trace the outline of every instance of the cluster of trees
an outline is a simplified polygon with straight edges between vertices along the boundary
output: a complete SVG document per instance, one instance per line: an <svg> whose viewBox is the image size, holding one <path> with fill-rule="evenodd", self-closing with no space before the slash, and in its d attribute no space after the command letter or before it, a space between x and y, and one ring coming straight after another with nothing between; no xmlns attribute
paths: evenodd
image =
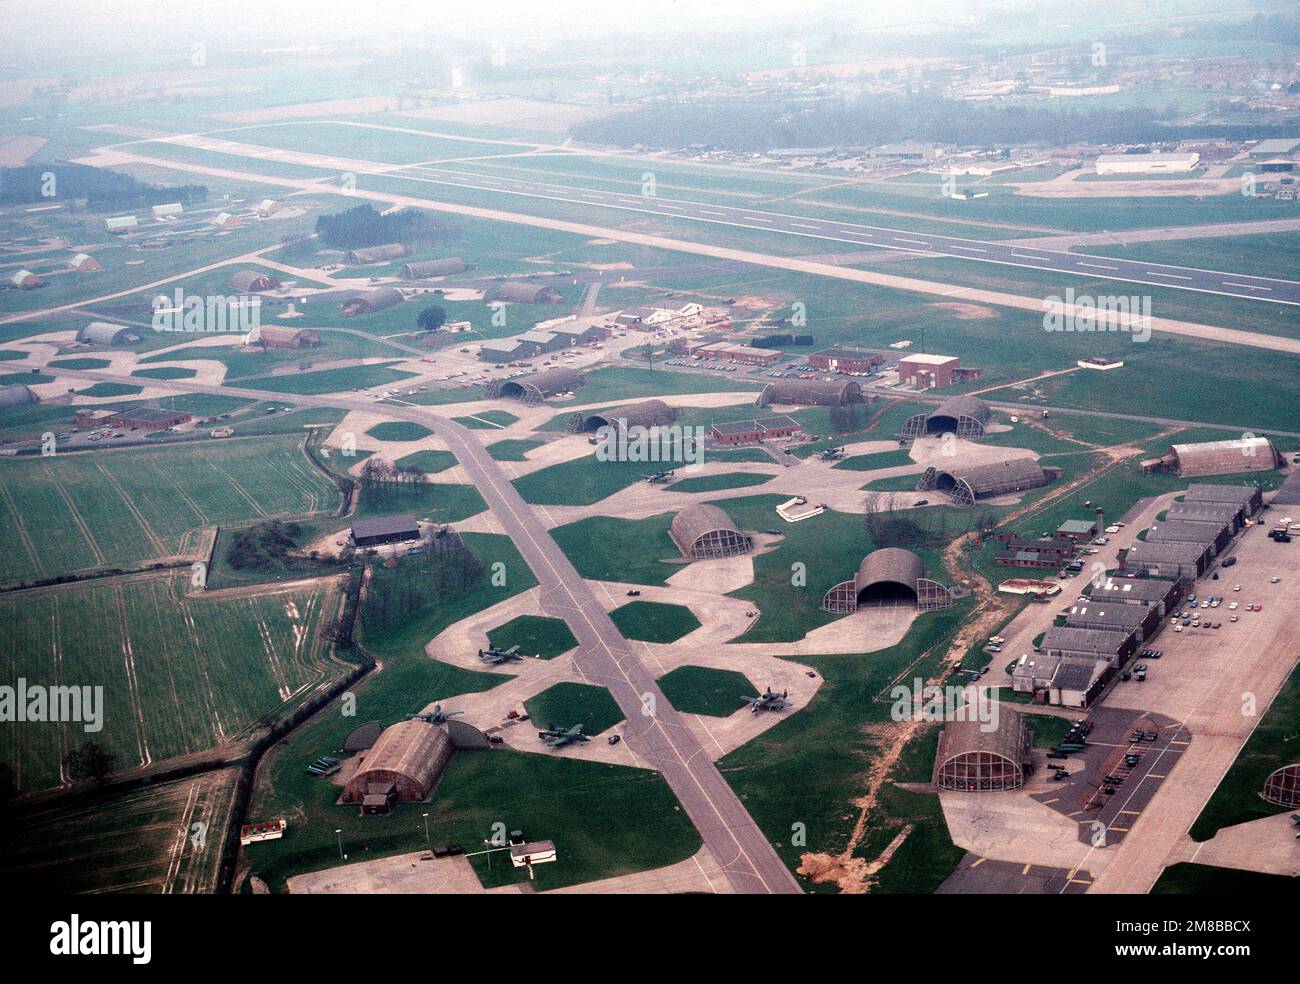
<svg viewBox="0 0 1300 984"><path fill-rule="evenodd" d="M484 576L485 567L453 529L444 527L422 542L420 555L390 568L378 564L374 567L361 612L364 633L378 633L404 623L424 609L441 605L451 598L465 593L477 586Z"/></svg>
<svg viewBox="0 0 1300 984"><path fill-rule="evenodd" d="M209 190L203 185L162 186L145 183L119 172L74 163L49 163L0 169L0 205L46 203L52 200L84 199L91 205L129 207L175 202L197 202L206 199Z"/></svg>
<svg viewBox="0 0 1300 984"><path fill-rule="evenodd" d="M415 491L424 484L424 471L415 465L398 465L376 457L370 457L363 462L360 472L360 503L363 508L374 508L392 504Z"/></svg>
<svg viewBox="0 0 1300 984"><path fill-rule="evenodd" d="M400 243L410 246L430 246L456 238L456 227L444 219L416 209L405 209L384 215L369 204L362 204L335 214L318 216L315 229L320 244L331 248L355 249L392 243Z"/></svg>
<svg viewBox="0 0 1300 984"><path fill-rule="evenodd" d="M237 570L261 570L276 565L291 564L298 554L299 546L297 540L301 533L301 527L296 523L273 520L241 531L233 537L225 558L230 566Z"/></svg>
<svg viewBox="0 0 1300 984"><path fill-rule="evenodd" d="M790 346L810 346L815 344L814 336L807 334L794 335L789 333L768 335L756 338L749 343L754 347L776 349Z"/></svg>
<svg viewBox="0 0 1300 984"><path fill-rule="evenodd" d="M830 427L833 433L842 434L854 432L862 428L861 407L855 404L844 406L836 406L831 408L829 412Z"/></svg>
<svg viewBox="0 0 1300 984"><path fill-rule="evenodd" d="M423 331L432 333L437 331L446 323L447 315L445 309L440 306L435 305L422 309L417 318L417 326Z"/></svg>
<svg viewBox="0 0 1300 984"><path fill-rule="evenodd" d="M1179 115L1173 107L1161 110L1143 107L1072 110L1011 105L975 105L927 93L903 95L873 95L849 102L834 97L812 102L737 98L707 104L663 104L587 121L572 128L573 137L587 142L672 148L698 144L736 152L758 152L791 147L859 147L904 141L981 146L1039 144L1057 147L1073 143L1163 142L1210 136L1229 131L1209 125L1175 126L1159 122Z"/></svg>

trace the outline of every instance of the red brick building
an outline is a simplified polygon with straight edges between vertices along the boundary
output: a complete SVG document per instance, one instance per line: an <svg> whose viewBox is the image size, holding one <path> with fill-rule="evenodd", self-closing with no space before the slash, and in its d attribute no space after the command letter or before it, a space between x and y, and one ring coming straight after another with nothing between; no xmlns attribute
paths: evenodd
<svg viewBox="0 0 1300 984"><path fill-rule="evenodd" d="M816 369L847 374L866 374L885 362L883 354L857 349L834 346L814 353L808 359L808 364Z"/></svg>
<svg viewBox="0 0 1300 984"><path fill-rule="evenodd" d="M960 368L960 359L956 357L918 353L906 356L900 360L898 370L900 383L913 385L921 389L951 386L956 381Z"/></svg>
<svg viewBox="0 0 1300 984"><path fill-rule="evenodd" d="M713 424L709 436L718 443L726 445L739 445L792 436L802 431L802 427L794 418L783 415Z"/></svg>

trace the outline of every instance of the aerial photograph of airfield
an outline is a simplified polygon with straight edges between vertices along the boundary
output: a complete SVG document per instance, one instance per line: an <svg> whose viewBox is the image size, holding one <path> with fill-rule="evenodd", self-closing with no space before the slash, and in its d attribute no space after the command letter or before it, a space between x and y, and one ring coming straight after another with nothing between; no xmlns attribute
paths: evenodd
<svg viewBox="0 0 1300 984"><path fill-rule="evenodd" d="M884 5L759 4L736 25L702 11L638 26L536 14L463 28L408 8L333 31L300 4L169 30L163 13L89 14L74 63L37 19L0 67L0 872L7 884L42 893L1218 894L1296 889L1300 855L1300 17L1288 3L1082 3L1066 25L1048 3L936 4L920 25Z"/></svg>

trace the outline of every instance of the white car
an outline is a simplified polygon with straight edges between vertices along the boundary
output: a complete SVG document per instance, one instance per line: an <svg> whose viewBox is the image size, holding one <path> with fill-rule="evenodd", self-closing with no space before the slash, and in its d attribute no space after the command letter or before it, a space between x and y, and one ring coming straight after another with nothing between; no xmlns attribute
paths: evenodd
<svg viewBox="0 0 1300 984"><path fill-rule="evenodd" d="M1239 607L1237 602L1233 601L1235 602L1230 603L1228 607L1230 611L1235 611Z"/></svg>
<svg viewBox="0 0 1300 984"><path fill-rule="evenodd" d="M1274 584L1279 583L1281 579L1280 576L1274 576L1270 579L1270 583Z"/></svg>
<svg viewBox="0 0 1300 984"><path fill-rule="evenodd" d="M1105 532L1109 534L1114 534L1120 532L1120 528L1117 524L1106 527Z"/></svg>
<svg viewBox="0 0 1300 984"><path fill-rule="evenodd" d="M1230 614L1230 622L1236 622L1238 621L1238 617L1236 614L1232 614L1231 616Z"/></svg>
<svg viewBox="0 0 1300 984"><path fill-rule="evenodd" d="M1241 585L1239 584L1234 584L1232 591L1237 592L1241 591Z"/></svg>

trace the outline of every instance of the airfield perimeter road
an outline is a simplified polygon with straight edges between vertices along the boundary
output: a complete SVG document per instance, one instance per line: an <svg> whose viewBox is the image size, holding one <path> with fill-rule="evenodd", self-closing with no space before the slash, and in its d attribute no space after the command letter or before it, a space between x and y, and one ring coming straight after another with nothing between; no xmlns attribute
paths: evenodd
<svg viewBox="0 0 1300 984"><path fill-rule="evenodd" d="M624 739L639 758L662 774L737 893L799 894L801 888L694 736L631 649L597 599L547 531L546 525L518 493L502 469L468 429L430 411L346 397L285 394L168 380L158 384L182 392L221 395L299 405L373 411L379 406L387 416L428 426L441 436L468 474L540 583L543 612L565 620L580 644L574 665L588 682L608 688L626 717ZM68 370L68 374L110 382L131 383L132 377L113 373ZM602 817L591 817L592 825L606 822Z"/></svg>
<svg viewBox="0 0 1300 984"><path fill-rule="evenodd" d="M469 216L572 233L589 239L600 238L817 276L1035 312L1040 317L1046 309L1044 298L953 285L815 261L804 257L776 255L609 227L360 188L348 190L328 184L325 178L309 180L272 176L257 172L196 164L115 149L102 149L76 162L104 167L139 164L314 193ZM1137 324L1152 331L1300 355L1300 339L1161 317L1142 319L1123 314L1114 319L1120 329ZM1094 308L1083 309L1077 305L1061 305L1064 313L1089 318L1097 316ZM33 317L27 312L0 317L0 324ZM379 174L399 166L371 164L368 173ZM260 160L271 156L265 148L254 148ZM1180 286L1180 281L1168 281L1165 286ZM329 159L309 155L301 155L321 161ZM1095 278L1099 271L1088 271Z"/></svg>

